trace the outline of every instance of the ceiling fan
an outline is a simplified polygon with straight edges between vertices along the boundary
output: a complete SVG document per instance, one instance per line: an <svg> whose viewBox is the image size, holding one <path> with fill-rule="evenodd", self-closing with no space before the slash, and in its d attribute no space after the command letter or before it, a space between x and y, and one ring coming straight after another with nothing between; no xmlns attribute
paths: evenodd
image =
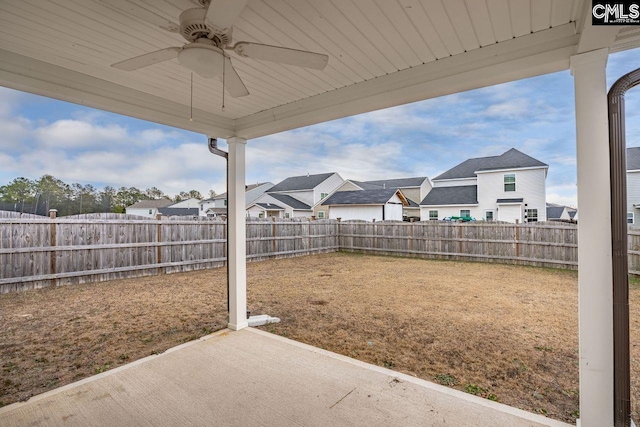
<svg viewBox="0 0 640 427"><path fill-rule="evenodd" d="M180 47L171 47L148 53L113 64L114 68L126 71L132 71L172 59L177 58L181 65L204 78L220 77L226 89L232 97L241 97L249 94L248 90L235 70L226 51L231 51L244 58L263 60L320 70L324 69L328 62L328 55L282 47L242 41L232 45L233 24L246 5L247 0L195 0L201 7L184 10L180 15L178 25L143 7L125 0L101 0L102 2L157 26L167 31L179 33L188 42Z"/></svg>

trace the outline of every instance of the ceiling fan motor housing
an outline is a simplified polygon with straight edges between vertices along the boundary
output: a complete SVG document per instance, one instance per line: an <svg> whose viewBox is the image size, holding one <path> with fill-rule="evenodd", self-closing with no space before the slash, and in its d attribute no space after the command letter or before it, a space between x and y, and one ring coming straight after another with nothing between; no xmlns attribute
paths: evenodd
<svg viewBox="0 0 640 427"><path fill-rule="evenodd" d="M215 41L218 46L223 47L228 45L231 41L231 36L232 28L224 29L220 29L216 26L209 23L206 19L207 10L204 8L194 8L183 11L180 16L180 33L186 40L192 42L204 37Z"/></svg>

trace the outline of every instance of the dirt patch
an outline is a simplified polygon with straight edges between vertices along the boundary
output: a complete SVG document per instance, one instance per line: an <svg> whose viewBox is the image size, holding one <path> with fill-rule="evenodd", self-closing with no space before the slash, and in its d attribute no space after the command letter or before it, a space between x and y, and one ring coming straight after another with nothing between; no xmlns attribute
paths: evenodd
<svg viewBox="0 0 640 427"><path fill-rule="evenodd" d="M250 312L280 317L283 322L265 327L268 331L329 350L561 420L573 422L578 414L577 278L576 272L489 264L419 260L337 253L248 264L248 296ZM0 326L3 332L0 342L0 405L5 405L167 349L226 326L225 269L194 272L47 289L0 296ZM631 291L632 369L632 394L634 414L638 414L640 360L638 347L640 286L634 284Z"/></svg>

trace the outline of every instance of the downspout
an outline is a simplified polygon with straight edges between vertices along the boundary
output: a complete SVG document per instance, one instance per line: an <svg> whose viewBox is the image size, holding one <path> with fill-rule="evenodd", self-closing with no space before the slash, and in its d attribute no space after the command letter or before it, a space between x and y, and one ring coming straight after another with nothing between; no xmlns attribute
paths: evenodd
<svg viewBox="0 0 640 427"><path fill-rule="evenodd" d="M614 368L614 427L629 427L631 422L630 413L630 373L629 316L628 256L627 252L628 242L626 213L627 209L626 170L625 100L624 95L630 89L640 84L640 68L623 76L614 83L608 94L609 142L610 157L612 256L613 278Z"/></svg>
<svg viewBox="0 0 640 427"><path fill-rule="evenodd" d="M229 194L229 170L228 153L222 150L217 147L217 138L211 138L211 136L208 140L208 147L210 152L215 155L225 158L226 162L226 187L227 201ZM229 231L228 227L229 222L228 217L228 201L227 203L227 216L225 220L225 232L226 240L225 244L227 248L227 270L227 312L229 312L230 303L229 296L230 277L228 257L228 247Z"/></svg>

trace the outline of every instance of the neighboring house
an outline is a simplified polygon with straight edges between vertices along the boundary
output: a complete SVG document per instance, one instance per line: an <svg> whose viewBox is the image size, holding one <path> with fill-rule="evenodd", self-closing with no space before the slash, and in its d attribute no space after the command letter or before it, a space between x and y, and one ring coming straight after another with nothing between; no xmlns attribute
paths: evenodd
<svg viewBox="0 0 640 427"><path fill-rule="evenodd" d="M577 211L576 209L571 207L557 204L547 203L547 209L546 207L547 217L547 221L571 221L575 218Z"/></svg>
<svg viewBox="0 0 640 427"><path fill-rule="evenodd" d="M265 217L289 218L308 217L312 216L313 210L309 205L287 194L273 193L268 192L264 194L260 197L247 208L247 216L260 218ZM268 213L265 209L265 204L282 208L282 211L270 210L274 212Z"/></svg>
<svg viewBox="0 0 640 427"><path fill-rule="evenodd" d="M321 204L329 209L328 216L331 220L340 218L344 220L356 219L370 221L397 220L401 221L403 218L403 208L409 207L409 203L402 191L395 188L389 189L358 190L348 191L339 191L326 198Z"/></svg>
<svg viewBox="0 0 640 427"><path fill-rule="evenodd" d="M347 180L334 191L336 192L366 190L389 189L397 189L401 190L409 204L403 207L403 217L420 217L420 208L418 203L428 194L432 187L431 183L427 177L412 177L410 178L404 178L383 180L367 181L363 181ZM318 203L314 208L314 215L320 218L327 217L327 207L322 203ZM320 214L323 210L324 214Z"/></svg>
<svg viewBox="0 0 640 427"><path fill-rule="evenodd" d="M261 218L284 218L285 209L278 205L267 202L253 202L247 209L247 216Z"/></svg>
<svg viewBox="0 0 640 427"><path fill-rule="evenodd" d="M626 153L627 157L626 173L627 179L627 222L630 224L640 224L640 147L632 147L627 149Z"/></svg>
<svg viewBox="0 0 640 427"><path fill-rule="evenodd" d="M215 217L219 215L223 215L226 216L227 210L227 193L222 193L224 194L217 195L212 198L203 200L199 203L200 215L201 216ZM265 182L245 186L245 202L247 208L263 194L271 188L274 184L270 182Z"/></svg>
<svg viewBox="0 0 640 427"><path fill-rule="evenodd" d="M289 177L272 187L264 194L254 201L254 203L273 203L285 208L284 217L311 217L314 213L313 207L315 206L332 193L344 182L343 178L337 173L325 173L321 174ZM253 212L248 212L248 215L253 216Z"/></svg>
<svg viewBox="0 0 640 427"><path fill-rule="evenodd" d="M155 219L158 213L159 213L158 209L166 207L174 203L168 199L157 199L155 200L142 200L130 206L126 207L126 213L132 215L136 215Z"/></svg>
<svg viewBox="0 0 640 427"><path fill-rule="evenodd" d="M432 180L433 188L421 202L421 220L437 220L452 216L471 216L479 220L496 220L510 222L527 222L546 221L546 179L548 171L548 165L513 148L500 155L496 156L469 159L447 171Z"/></svg>

